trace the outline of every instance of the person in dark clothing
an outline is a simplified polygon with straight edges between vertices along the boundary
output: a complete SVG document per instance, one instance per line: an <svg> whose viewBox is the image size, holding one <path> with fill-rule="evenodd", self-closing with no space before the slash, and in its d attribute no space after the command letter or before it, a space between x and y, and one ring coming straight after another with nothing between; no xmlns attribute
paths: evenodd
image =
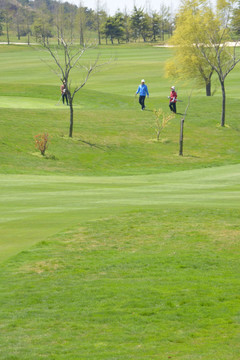
<svg viewBox="0 0 240 360"><path fill-rule="evenodd" d="M66 103L68 106L68 100L66 88L66 83L64 80L63 83L60 88L61 89L62 99L63 105L65 101L66 99Z"/></svg>

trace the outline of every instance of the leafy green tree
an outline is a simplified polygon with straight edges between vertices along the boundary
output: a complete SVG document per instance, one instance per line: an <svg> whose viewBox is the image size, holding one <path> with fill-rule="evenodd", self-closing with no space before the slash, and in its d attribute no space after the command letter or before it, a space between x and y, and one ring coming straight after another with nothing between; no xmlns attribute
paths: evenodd
<svg viewBox="0 0 240 360"><path fill-rule="evenodd" d="M221 126L225 126L225 117L226 99L225 80L228 75L240 61L239 55L237 55L236 46L228 46L231 41L231 32L229 27L233 4L224 0L219 0L217 7L217 13L216 15L206 1L196 0L186 0L183 5L178 15L177 22L176 31L173 37L173 44L178 45L177 50L179 63L176 62L179 69L187 75L187 70L193 78L194 72L191 74L193 70L205 80L200 69L199 65L203 66L204 73L209 75L209 82L212 71L216 72L221 86L222 94L222 103ZM181 51L182 60L179 55Z"/></svg>
<svg viewBox="0 0 240 360"><path fill-rule="evenodd" d="M64 37L65 35L65 19L64 4L60 3L59 3L57 7L56 19L57 33L58 41L58 45L60 45L60 39Z"/></svg>
<svg viewBox="0 0 240 360"><path fill-rule="evenodd" d="M33 23L33 11L28 7L24 7L24 11L23 9L24 14L24 18L26 30L27 40L29 46L30 44L31 27L31 26Z"/></svg>
<svg viewBox="0 0 240 360"><path fill-rule="evenodd" d="M87 28L91 30L95 30L95 13L93 9L85 8L86 25Z"/></svg>
<svg viewBox="0 0 240 360"><path fill-rule="evenodd" d="M170 60L166 65L166 72L167 76L176 77L182 79L192 79L196 80L197 84L202 85L204 84L206 88L206 95L211 96L211 80L213 72L213 68L203 56L196 44L196 35L201 36L201 40L203 44L208 40L204 39L203 28L205 23L207 27L206 19L207 21L207 14L202 9L202 2L195 0L187 0L182 5L176 19L176 29L169 43L176 46L174 47L175 54L174 59Z"/></svg>
<svg viewBox="0 0 240 360"><path fill-rule="evenodd" d="M160 25L160 38L163 42L165 39L165 34L172 35L172 31L173 27L171 16L171 12L169 7L163 4L162 4L160 8L160 20L161 18Z"/></svg>
<svg viewBox="0 0 240 360"><path fill-rule="evenodd" d="M125 40L128 43L130 41L131 31L131 22L130 17L125 10L123 17L123 24Z"/></svg>
<svg viewBox="0 0 240 360"><path fill-rule="evenodd" d="M103 29L102 31L105 36L106 40L106 44L109 37L113 45L114 39L117 39L119 44L121 39L122 41L124 38L125 33L124 30L124 17L122 13L119 12L114 15L115 16L110 16L108 17L103 25Z"/></svg>
<svg viewBox="0 0 240 360"><path fill-rule="evenodd" d="M30 0L18 0L18 2L24 6L28 6L30 4Z"/></svg>
<svg viewBox="0 0 240 360"><path fill-rule="evenodd" d="M12 24L13 16L11 10L9 8L5 8L2 13L5 25L7 40L8 46L10 43L10 27Z"/></svg>
<svg viewBox="0 0 240 360"><path fill-rule="evenodd" d="M119 12L117 12L114 17L116 26L115 33L115 37L118 41L119 44L120 42L120 41L124 39L125 33L124 21L124 17L123 13Z"/></svg>
<svg viewBox="0 0 240 360"><path fill-rule="evenodd" d="M233 11L231 22L231 24L232 30L233 30L235 34L239 36L240 34L240 2L239 0L238 5Z"/></svg>
<svg viewBox="0 0 240 360"><path fill-rule="evenodd" d="M142 21L141 34L142 37L144 42L146 42L151 36L151 19L149 15L145 13L144 14Z"/></svg>
<svg viewBox="0 0 240 360"><path fill-rule="evenodd" d="M108 17L103 25L102 32L105 36L106 42L107 44L107 39L110 38L112 45L115 37L116 28L115 19L115 18L111 16L108 16Z"/></svg>
<svg viewBox="0 0 240 360"><path fill-rule="evenodd" d="M71 6L65 6L64 9L64 22L65 32L67 33L68 39L69 37L71 41L73 41L75 29L75 24L77 11L78 9Z"/></svg>
<svg viewBox="0 0 240 360"><path fill-rule="evenodd" d="M197 47L203 57L217 74L221 86L222 94L222 103L221 126L225 126L225 118L226 98L225 81L227 76L235 67L240 61L239 53L236 52L236 42L234 46L228 45L232 42L230 27L230 21L233 8L232 9L233 3L229 2L225 2L224 6L220 8L218 5L218 10L221 10L216 16L210 8L206 9L205 23L203 24L202 33L200 34L196 34L195 41Z"/></svg>
<svg viewBox="0 0 240 360"><path fill-rule="evenodd" d="M100 0L97 0L97 6L95 14L95 23L98 36L98 44L101 45L101 34L103 26L104 23L107 17L107 15L105 11L102 8Z"/></svg>
<svg viewBox="0 0 240 360"><path fill-rule="evenodd" d="M144 41L145 42L150 35L151 23L149 15L145 14L143 10L144 9L139 8L139 9L135 6L134 5L133 13L131 17L131 26L133 33L133 38L136 40L142 37Z"/></svg>
<svg viewBox="0 0 240 360"><path fill-rule="evenodd" d="M0 35L3 35L3 26L4 18L4 14L2 10L0 10Z"/></svg>
<svg viewBox="0 0 240 360"><path fill-rule="evenodd" d="M52 31L53 27L53 19L51 15L47 9L46 5L42 5L44 6L37 13L37 15L34 21L33 27L34 29L34 33L37 41L45 42L48 43L48 39L54 36Z"/></svg>
<svg viewBox="0 0 240 360"><path fill-rule="evenodd" d="M157 12L153 12L151 19L151 23L152 37L153 41L156 41L158 36L159 36L161 32L160 28L161 29L160 25L161 23L161 17Z"/></svg>
<svg viewBox="0 0 240 360"><path fill-rule="evenodd" d="M84 45L84 35L85 31L86 23L85 6L84 8L82 1L80 1L78 10L77 19L78 25L79 37L80 45Z"/></svg>
<svg viewBox="0 0 240 360"><path fill-rule="evenodd" d="M140 37L141 33L142 23L144 14L143 9L139 8L139 10L135 5L133 11L133 12L131 16L131 26L133 39L136 41Z"/></svg>
<svg viewBox="0 0 240 360"><path fill-rule="evenodd" d="M20 40L21 36L24 32L22 28L23 28L24 20L24 13L22 7L18 7L16 10L14 18L15 20L15 24L17 32L17 36L18 40Z"/></svg>

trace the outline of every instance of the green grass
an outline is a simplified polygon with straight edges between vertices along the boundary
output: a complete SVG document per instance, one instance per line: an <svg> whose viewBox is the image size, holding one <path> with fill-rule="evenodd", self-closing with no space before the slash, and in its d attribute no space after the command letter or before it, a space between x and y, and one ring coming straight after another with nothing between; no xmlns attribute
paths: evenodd
<svg viewBox="0 0 240 360"><path fill-rule="evenodd" d="M133 44L134 46L101 47L103 59L114 56L117 60L92 77L75 99L75 119L73 139L68 138L69 108L57 104L59 97L59 83L56 77L39 58L39 53L28 47L1 46L0 121L0 264L0 360L122 359L239 360L240 288L239 276L240 200L239 96L237 92L240 74L239 67L227 77L227 127L220 128L221 95L219 86L214 97L206 98L203 90L195 89L185 123L184 142L184 157L178 157L180 114L163 131L160 142L155 141L153 109L161 107L169 112L167 96L172 82L164 78L163 65L173 52L169 50ZM146 112L141 112L134 96L138 83L144 77L149 87L150 93ZM34 135L46 131L52 139L45 158L34 147ZM177 83L179 97L185 102L178 104L179 113L184 111L193 84Z"/></svg>
<svg viewBox="0 0 240 360"><path fill-rule="evenodd" d="M239 80L239 71L232 72L227 79L227 113L226 124L230 127L223 129L219 127L221 106L221 95L219 87L215 96L210 98L205 97L204 90L194 90L185 124L184 159L178 157L179 126L181 115L177 116L163 133L160 142L156 144L155 125L153 110L161 107L167 113L169 112L167 96L171 82L164 78L163 64L172 54L170 50L160 48L146 47L121 48L103 47L101 51L103 60L112 57L117 59L90 78L89 82L77 95L75 99L73 140L68 139L69 115L68 108L58 104L60 83L45 63L39 60L39 56L49 58L45 55L28 47L2 46L2 75L0 87L1 127L1 171L5 173L55 173L95 175L111 175L156 173L167 171L189 169L201 167L238 163L239 155L239 132L237 86ZM48 153L52 160L46 160L35 156L34 135L47 131L52 138ZM138 83L142 77L146 78L150 93L146 112L140 112L139 105L134 96ZM179 97L185 102L177 104L179 113L184 113L192 86L178 83ZM80 140L87 141L96 146L88 146ZM15 52L18 57L17 65L14 57ZM97 55L90 53L87 57Z"/></svg>

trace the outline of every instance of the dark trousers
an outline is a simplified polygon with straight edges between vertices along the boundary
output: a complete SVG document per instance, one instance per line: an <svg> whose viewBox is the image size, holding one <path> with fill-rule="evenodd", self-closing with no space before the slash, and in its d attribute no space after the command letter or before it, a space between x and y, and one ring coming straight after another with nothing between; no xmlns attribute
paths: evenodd
<svg viewBox="0 0 240 360"><path fill-rule="evenodd" d="M174 102L170 102L169 104L170 110L174 112L175 114L176 112L176 103Z"/></svg>
<svg viewBox="0 0 240 360"><path fill-rule="evenodd" d="M145 107L145 96L140 95L139 98L139 104L141 105L142 109L142 111Z"/></svg>
<svg viewBox="0 0 240 360"><path fill-rule="evenodd" d="M68 106L68 100L67 95L68 94L64 93L62 95L62 101L64 105L64 101L66 98L66 102Z"/></svg>

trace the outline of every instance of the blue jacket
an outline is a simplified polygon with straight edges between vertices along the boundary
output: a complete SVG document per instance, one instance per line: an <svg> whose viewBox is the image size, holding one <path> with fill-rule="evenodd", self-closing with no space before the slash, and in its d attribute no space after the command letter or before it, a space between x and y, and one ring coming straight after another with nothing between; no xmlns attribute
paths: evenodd
<svg viewBox="0 0 240 360"><path fill-rule="evenodd" d="M141 85L143 84L139 85L139 86L136 93L137 95L139 92L140 96L144 96L148 95L149 97L149 94L147 86L145 84Z"/></svg>

